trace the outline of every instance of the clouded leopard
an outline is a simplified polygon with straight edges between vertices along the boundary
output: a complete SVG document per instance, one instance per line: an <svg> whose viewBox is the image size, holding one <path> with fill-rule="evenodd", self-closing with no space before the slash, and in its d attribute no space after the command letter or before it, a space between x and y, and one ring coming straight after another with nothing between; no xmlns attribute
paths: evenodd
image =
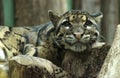
<svg viewBox="0 0 120 78"><path fill-rule="evenodd" d="M9 58L18 54L25 54L34 55L49 58L51 56L44 55L44 52L48 53L50 52L57 55L58 49L65 50L69 50L75 52L81 52L87 49L88 49L92 48L94 44L98 41L99 35L98 26L100 21L102 17L102 15L101 13L95 14L92 15L87 12L79 10L71 10L73 11L69 11L61 15L57 15L57 14L51 11L49 11L49 17L51 21L50 23L44 24L39 26L27 27L17 27L9 28L11 27L0 26L0 47L5 53L8 59ZM42 55L43 53L43 56Z"/></svg>
<svg viewBox="0 0 120 78"><path fill-rule="evenodd" d="M79 10L71 10L73 11L68 11L65 13L61 15L57 15L57 14L51 11L49 11L49 17L51 21L51 22L39 26L27 27L15 27L11 28L11 27L0 26L0 52L4 54L0 55L0 60L6 60L12 57L20 54L24 54L34 56L32 55L45 58L51 61L56 64L62 59L62 57L61 53L66 51L79 52L79 53L83 52L88 49L95 47L98 41L99 35L98 27L101 19L102 17L102 13L94 14L89 14L88 12Z"/></svg>

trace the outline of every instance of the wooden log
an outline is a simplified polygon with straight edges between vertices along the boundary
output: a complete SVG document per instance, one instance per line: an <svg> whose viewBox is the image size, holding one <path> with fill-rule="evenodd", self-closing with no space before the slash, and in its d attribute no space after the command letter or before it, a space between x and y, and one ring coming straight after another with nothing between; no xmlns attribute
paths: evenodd
<svg viewBox="0 0 120 78"><path fill-rule="evenodd" d="M118 25L116 29L116 32L115 37L109 52L106 58L101 70L97 78L120 78L120 66L119 68L120 64L120 25Z"/></svg>
<svg viewBox="0 0 120 78"><path fill-rule="evenodd" d="M10 74L10 78L61 78L59 77L66 78L71 78L68 73L64 71L59 67L58 67L49 61L44 59L30 56L22 55L14 57L9 61ZM61 70L63 72L60 72L65 74L58 74ZM64 76L64 77L61 76L65 75Z"/></svg>

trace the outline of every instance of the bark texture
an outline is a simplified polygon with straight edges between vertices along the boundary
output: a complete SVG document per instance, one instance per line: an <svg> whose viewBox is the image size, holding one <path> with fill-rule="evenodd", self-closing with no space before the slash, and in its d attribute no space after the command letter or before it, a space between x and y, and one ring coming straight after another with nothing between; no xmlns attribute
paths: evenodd
<svg viewBox="0 0 120 78"><path fill-rule="evenodd" d="M58 76L59 74L58 69L59 71L60 69L63 74L64 72L64 77L61 78L71 78L68 73L64 71L59 67L58 67L49 61L44 59L30 56L22 55L18 56L17 56L13 58L9 61L10 74L10 78L60 78L61 76L62 75ZM58 74L56 74L57 72Z"/></svg>
<svg viewBox="0 0 120 78"><path fill-rule="evenodd" d="M97 78L120 78L120 66L119 68L120 64L120 25L118 25L116 31L115 37L109 52L106 58L101 70Z"/></svg>
<svg viewBox="0 0 120 78"><path fill-rule="evenodd" d="M0 78L9 78L9 71L8 73L9 69L8 62L4 61L0 61Z"/></svg>

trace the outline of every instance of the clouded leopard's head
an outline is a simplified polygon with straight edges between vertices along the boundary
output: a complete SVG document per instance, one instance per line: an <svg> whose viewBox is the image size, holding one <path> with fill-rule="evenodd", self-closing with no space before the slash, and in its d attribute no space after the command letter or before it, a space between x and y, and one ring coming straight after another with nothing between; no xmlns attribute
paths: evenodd
<svg viewBox="0 0 120 78"><path fill-rule="evenodd" d="M81 52L87 49L92 47L92 46L98 39L99 35L98 26L100 21L102 17L102 13L94 14L92 15L84 11L78 10L72 10L67 12L62 15L58 15L55 13L51 11L49 11L49 15L50 19L55 27L54 36L54 40L57 45L65 49L70 50L76 52Z"/></svg>

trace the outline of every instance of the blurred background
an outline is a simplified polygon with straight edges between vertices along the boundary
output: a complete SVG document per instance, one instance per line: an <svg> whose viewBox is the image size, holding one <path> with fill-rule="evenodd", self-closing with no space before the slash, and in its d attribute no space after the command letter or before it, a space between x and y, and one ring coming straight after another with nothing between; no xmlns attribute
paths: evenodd
<svg viewBox="0 0 120 78"><path fill-rule="evenodd" d="M116 26L120 23L120 19L119 21L120 15L120 8L119 3L120 5L120 0L0 0L0 25L11 26L9 27L18 26L33 26L42 24L50 21L48 17L48 10L52 10L59 14L63 14L65 12L69 10L85 10L91 13L103 12L104 17L103 18L101 23L101 27L99 27L101 34L105 37L105 41L111 44L114 36Z"/></svg>

